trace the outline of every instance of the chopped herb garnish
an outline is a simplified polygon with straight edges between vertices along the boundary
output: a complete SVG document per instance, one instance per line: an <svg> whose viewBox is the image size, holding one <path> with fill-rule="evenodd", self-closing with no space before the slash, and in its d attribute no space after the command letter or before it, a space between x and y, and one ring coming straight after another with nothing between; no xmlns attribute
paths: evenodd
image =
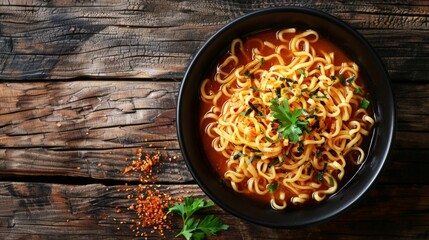
<svg viewBox="0 0 429 240"><path fill-rule="evenodd" d="M322 170L315 173L315 177L318 182L321 182L323 179L324 171L325 173L327 166L327 164L326 161Z"/></svg>
<svg viewBox="0 0 429 240"><path fill-rule="evenodd" d="M280 104L278 99L273 99L271 102L272 105L270 107L271 113L274 118L279 120L279 126L277 130L282 135L284 139L289 138L293 144L299 142L299 137L302 133L304 129L308 130L307 124L309 123L306 121L301 121L297 118L302 114L303 109L295 109L292 113L289 107L288 100L284 99L283 105Z"/></svg>
<svg viewBox="0 0 429 240"><path fill-rule="evenodd" d="M308 88L303 88L305 89L301 89L301 93L304 92L308 92Z"/></svg>
<svg viewBox="0 0 429 240"><path fill-rule="evenodd" d="M247 70L244 72L244 76L247 78L251 78L251 74L250 74L249 70Z"/></svg>
<svg viewBox="0 0 429 240"><path fill-rule="evenodd" d="M276 182L274 183L272 183L267 185L267 189L271 192L269 193L272 193L277 190L278 186L278 183Z"/></svg>
<svg viewBox="0 0 429 240"><path fill-rule="evenodd" d="M259 116L263 116L264 115L254 104L249 101L248 103L251 109L256 112Z"/></svg>
<svg viewBox="0 0 429 240"><path fill-rule="evenodd" d="M303 143L301 140L298 145L298 149L297 147L298 153L303 153L304 152L304 148Z"/></svg>
<svg viewBox="0 0 429 240"><path fill-rule="evenodd" d="M274 141L274 140L267 136L264 136L264 140L265 138L268 142L273 143Z"/></svg>
<svg viewBox="0 0 429 240"><path fill-rule="evenodd" d="M263 64L265 63L265 59L263 58L260 59L262 65Z"/></svg>
<svg viewBox="0 0 429 240"><path fill-rule="evenodd" d="M341 73L339 76L340 82L344 85L346 85L346 83L343 75Z"/></svg>
<svg viewBox="0 0 429 240"><path fill-rule="evenodd" d="M262 152L260 150L252 148L249 147L249 150L253 152Z"/></svg>
<svg viewBox="0 0 429 240"><path fill-rule="evenodd" d="M238 152L233 155L233 159L236 160L242 155L242 151L240 151Z"/></svg>
<svg viewBox="0 0 429 240"><path fill-rule="evenodd" d="M363 92L364 91L360 88L357 88L354 90L354 94L359 94Z"/></svg>
<svg viewBox="0 0 429 240"><path fill-rule="evenodd" d="M244 116L249 116L250 114L253 110L254 109L250 108L246 110L247 111L240 113Z"/></svg>
<svg viewBox="0 0 429 240"><path fill-rule="evenodd" d="M331 77L332 80L336 81L337 79L333 74Z"/></svg>
<svg viewBox="0 0 429 240"><path fill-rule="evenodd" d="M312 173L311 172L314 168L311 162L310 161L310 165L307 169L308 173Z"/></svg>
<svg viewBox="0 0 429 240"><path fill-rule="evenodd" d="M318 182L321 182L323 179L324 172L322 171L317 172L315 173L315 177Z"/></svg>
<svg viewBox="0 0 429 240"><path fill-rule="evenodd" d="M281 82L282 81L286 81L288 83L298 83L298 82L293 80L293 79L290 78L280 77Z"/></svg>
<svg viewBox="0 0 429 240"><path fill-rule="evenodd" d="M255 87L252 86L249 88L257 92L260 91L261 91L261 90Z"/></svg>
<svg viewBox="0 0 429 240"><path fill-rule="evenodd" d="M357 76L353 75L352 76L348 78L345 80L347 84L350 84L356 77Z"/></svg>
<svg viewBox="0 0 429 240"><path fill-rule="evenodd" d="M286 159L287 159L287 155L283 155L283 156L280 161L280 164L277 166L280 167L284 164Z"/></svg>
<svg viewBox="0 0 429 240"><path fill-rule="evenodd" d="M307 76L303 69L299 68L301 69L298 69L298 71L305 79Z"/></svg>
<svg viewBox="0 0 429 240"><path fill-rule="evenodd" d="M367 109L370 103L369 100L368 100L365 98L363 98L360 104L362 108Z"/></svg>
<svg viewBox="0 0 429 240"><path fill-rule="evenodd" d="M274 161L270 162L268 165L268 167L270 167L279 163L280 161L278 157L276 157L275 156Z"/></svg>
<svg viewBox="0 0 429 240"><path fill-rule="evenodd" d="M334 185L334 179L331 177L329 177L329 184L332 188Z"/></svg>
<svg viewBox="0 0 429 240"><path fill-rule="evenodd" d="M310 95L311 98L314 94L315 95L318 93L319 89L318 88L315 90L310 92L309 96Z"/></svg>
<svg viewBox="0 0 429 240"><path fill-rule="evenodd" d="M257 160L261 159L261 155L252 155L248 161L247 163L248 165L252 163L253 161L257 161Z"/></svg>
<svg viewBox="0 0 429 240"><path fill-rule="evenodd" d="M314 114L309 114L311 115L306 116L306 120L307 119L313 118L317 120L318 118L318 116Z"/></svg>
<svg viewBox="0 0 429 240"><path fill-rule="evenodd" d="M276 92L277 97L280 98L281 96L281 88L276 88L275 92Z"/></svg>

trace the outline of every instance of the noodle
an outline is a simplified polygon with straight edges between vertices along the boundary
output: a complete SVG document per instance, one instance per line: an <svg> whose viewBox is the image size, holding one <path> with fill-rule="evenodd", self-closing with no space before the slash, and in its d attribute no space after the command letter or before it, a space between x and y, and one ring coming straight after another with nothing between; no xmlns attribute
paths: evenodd
<svg viewBox="0 0 429 240"><path fill-rule="evenodd" d="M375 122L364 105L366 90L359 77L359 68L357 64L346 61L338 63L334 52L326 52L316 47L320 37L316 31L310 30L299 32L293 28L276 31L275 40L253 38L247 43L253 47L247 49L244 41L238 38L233 41L229 52L219 64L213 77L204 80L200 88L202 101L210 107L201 120L204 131L212 140L212 148L226 158L224 178L236 192L269 197L272 208L279 210L286 208L288 204L302 204L312 199L318 202L337 191L339 182L344 178L347 163L359 165L365 160L365 152L361 146L364 138L369 135L371 129Z"/></svg>

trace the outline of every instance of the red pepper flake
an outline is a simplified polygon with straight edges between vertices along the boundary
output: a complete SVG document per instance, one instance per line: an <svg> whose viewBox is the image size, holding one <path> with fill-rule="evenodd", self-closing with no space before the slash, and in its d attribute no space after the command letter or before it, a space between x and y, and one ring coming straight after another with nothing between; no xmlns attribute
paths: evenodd
<svg viewBox="0 0 429 240"><path fill-rule="evenodd" d="M127 191L126 198L131 202L129 206L121 209L117 206L117 214L122 213L122 209L125 209L135 214L135 218L128 219L128 221L121 222L121 224L130 224L128 228L132 230L136 237L142 236L146 239L148 238L148 233L153 234L157 233L160 237L165 238L165 234L164 231L171 231L171 227L172 223L167 214L168 208L176 202L182 202L182 199L178 198L174 198L167 194L159 190L160 185L151 185L148 183L153 183L158 177L159 170L161 165L161 156L160 152L152 153L147 152L141 147L133 151L133 157L125 159L132 162L121 173L131 176L138 174L138 178L141 183L137 186L129 186L126 184L122 191ZM178 157L174 156L175 160Z"/></svg>
<svg viewBox="0 0 429 240"><path fill-rule="evenodd" d="M158 173L158 170L154 170L154 166L160 165L160 156L161 156L160 152L154 153L156 154L152 154L145 152L144 154L142 146L139 149L134 152L135 158L129 159L133 162L123 170L123 174L127 174L130 176L134 176L133 172L137 172L140 173L139 180L142 182L152 182L153 179L156 179L156 177L157 176L153 175Z"/></svg>
<svg viewBox="0 0 429 240"><path fill-rule="evenodd" d="M136 214L136 219L132 219L128 222L133 223L131 228L136 236L147 236L147 233L144 228L149 228L152 230L147 230L152 234L157 233L161 237L165 237L164 230L171 230L171 221L168 217L167 213L169 206L174 204L176 202L182 202L182 199L174 198L158 189L153 185L147 185L139 184L133 191L135 194L134 202L126 209Z"/></svg>

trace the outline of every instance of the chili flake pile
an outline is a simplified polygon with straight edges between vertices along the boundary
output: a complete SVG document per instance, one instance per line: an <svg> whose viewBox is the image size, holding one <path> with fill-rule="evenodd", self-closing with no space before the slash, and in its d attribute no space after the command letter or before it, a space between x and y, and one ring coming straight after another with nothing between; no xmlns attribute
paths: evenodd
<svg viewBox="0 0 429 240"><path fill-rule="evenodd" d="M131 165L127 166L123 171L124 174L128 174L133 177L135 171L139 173L139 179L141 183L153 182L153 180L157 178L157 175L154 175L157 171L154 174L154 166L160 164L160 153L159 151L154 154L151 154L147 152L143 152L143 147L141 147L133 154L138 158L134 159L130 159L132 160Z"/></svg>
<svg viewBox="0 0 429 240"><path fill-rule="evenodd" d="M132 222L129 227L134 232L136 236L142 236L146 238L148 237L148 233L142 228L148 228L152 227L151 234L158 233L160 237L165 237L164 230L171 230L171 220L168 219L167 211L169 206L173 205L176 202L181 202L181 199L174 199L169 195L160 191L156 187L149 185L140 185L134 190L137 195L134 199L135 199L135 203L131 204L127 209L133 211L137 215L137 219Z"/></svg>
<svg viewBox="0 0 429 240"><path fill-rule="evenodd" d="M124 189L118 189L118 192L122 190L128 192L127 198L135 201L126 209L136 214L136 218L128 221L121 221L120 224L129 224L129 228L134 232L136 237L143 237L147 240L149 236L146 229L151 227L150 234L157 234L161 237L165 237L164 230L171 230L171 220L168 219L169 214L167 214L168 208L176 202L182 202L182 199L178 198L174 198L167 194L159 190L159 186L151 185L155 179L157 179L158 170L161 163L161 156L160 152L152 153L143 150L143 146L133 152L134 157L126 160L131 160L131 164L121 172L130 176L138 175L139 180L142 184L132 187L126 184ZM122 211L120 207L116 207L118 213Z"/></svg>

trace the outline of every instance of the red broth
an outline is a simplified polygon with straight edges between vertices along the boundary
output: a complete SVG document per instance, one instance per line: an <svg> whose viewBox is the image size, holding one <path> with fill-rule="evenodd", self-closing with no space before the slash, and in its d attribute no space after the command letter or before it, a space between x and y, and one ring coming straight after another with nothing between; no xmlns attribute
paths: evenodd
<svg viewBox="0 0 429 240"><path fill-rule="evenodd" d="M244 65L252 60L252 49L258 47L262 55L268 55L274 51L270 48L261 46L262 41L267 41L276 45L285 44L276 38L276 32L279 30L270 30L258 33L242 38L245 55L236 49L236 54L239 60L238 66ZM224 174L227 170L227 159L219 152L214 149L212 143L213 139L205 133L205 129L210 120L200 121L199 131L207 158L214 170L222 180L224 178ZM326 39L319 32L319 40L311 45L319 52L323 51L328 53L333 52L335 56L335 60L334 64L338 65L343 62L349 62L351 61L342 50ZM206 90L216 93L220 90L220 84L214 79L217 72L217 67L231 54L229 50L224 56L220 58L217 62L216 68L212 69L207 76L210 80L206 86ZM356 172L359 166L347 162L345 172L347 173L341 181L336 180L340 183L337 191L340 189L341 185L348 181ZM199 107L199 119L203 119L203 117L206 113L211 111L212 105L201 100ZM252 194L248 194L249 197L268 204L271 197L269 193L264 195ZM272 66L277 64L277 60L273 59L266 61L261 68L267 70ZM283 49L282 55L285 62L294 60L292 54ZM368 152L369 145L372 134L366 138L361 146L365 152ZM293 36L302 32L298 29L296 33L284 35L288 39L292 38ZM232 64L226 68L222 68L232 72L236 69ZM223 97L218 102L220 106L229 98ZM360 85L364 85L360 76L356 81ZM294 194L290 193L286 195L286 199L290 199ZM306 204L317 202L310 198ZM292 205L288 200L288 210ZM326 189L330 187L326 185L321 188ZM368 111L372 116L372 109ZM247 185L246 180L242 184ZM279 185L280 189L283 187Z"/></svg>

